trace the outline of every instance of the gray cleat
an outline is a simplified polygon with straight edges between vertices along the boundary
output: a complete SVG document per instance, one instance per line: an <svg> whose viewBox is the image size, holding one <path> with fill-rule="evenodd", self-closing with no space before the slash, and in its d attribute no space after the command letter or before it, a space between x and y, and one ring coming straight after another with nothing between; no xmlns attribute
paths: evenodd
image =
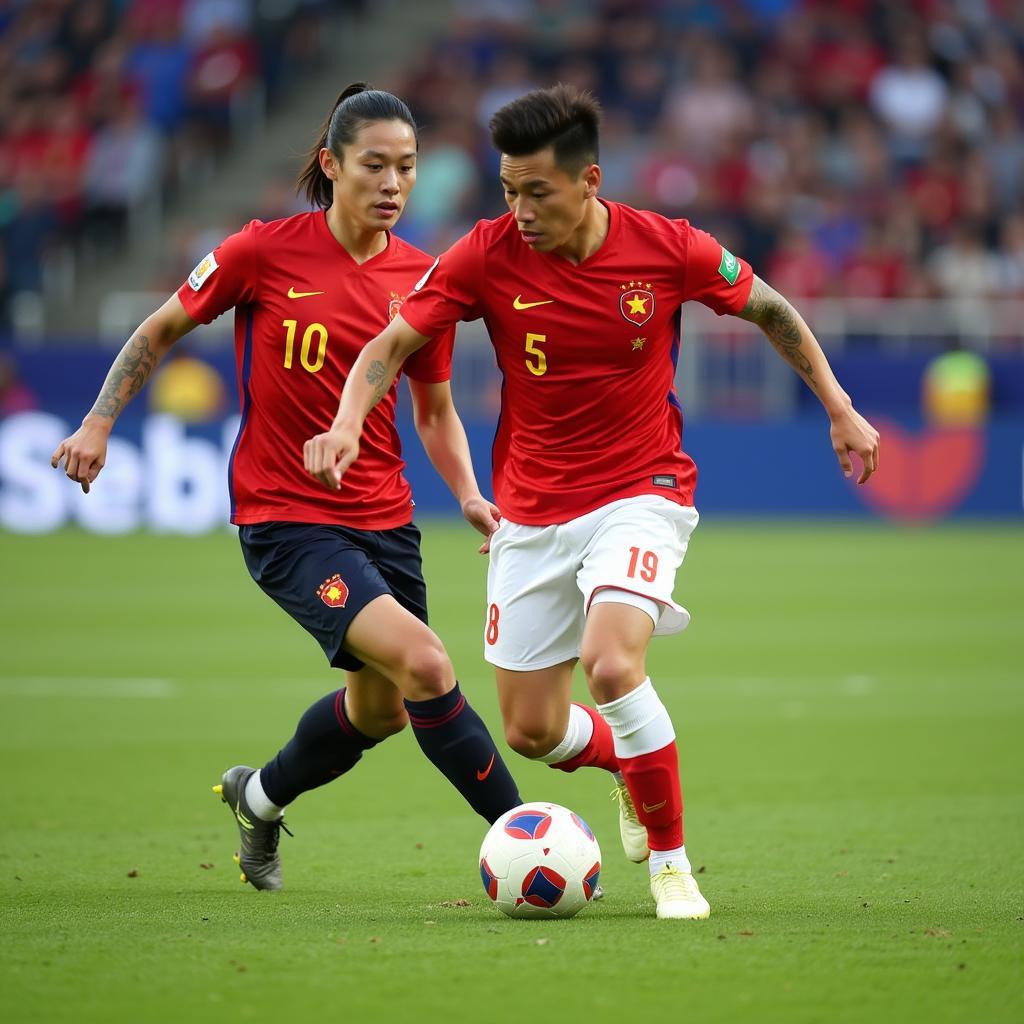
<svg viewBox="0 0 1024 1024"><path fill-rule="evenodd" d="M251 810L245 799L246 784L256 770L247 766L236 766L229 769L223 774L221 784L214 786L213 790L231 809L239 829L240 849L233 857L241 869L240 881L249 883L259 890L279 890L283 888L280 857L277 850L282 827L290 835L282 817L274 821L265 821L257 817Z"/></svg>

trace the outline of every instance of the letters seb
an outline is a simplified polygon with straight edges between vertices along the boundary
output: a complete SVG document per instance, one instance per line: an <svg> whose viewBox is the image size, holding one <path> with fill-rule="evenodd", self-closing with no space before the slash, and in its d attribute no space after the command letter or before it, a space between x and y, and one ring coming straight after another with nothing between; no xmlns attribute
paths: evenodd
<svg viewBox="0 0 1024 1024"><path fill-rule="evenodd" d="M74 429L60 417L44 412L25 412L0 420L0 528L19 533L45 533L72 523L94 533L116 534L144 528L165 533L200 534L229 524L227 465L240 421L235 415L214 426L214 440L188 434L181 422L171 416L155 415L143 418L136 442L116 432L110 437L105 467L87 496L59 470L51 469L50 458L58 443Z"/></svg>

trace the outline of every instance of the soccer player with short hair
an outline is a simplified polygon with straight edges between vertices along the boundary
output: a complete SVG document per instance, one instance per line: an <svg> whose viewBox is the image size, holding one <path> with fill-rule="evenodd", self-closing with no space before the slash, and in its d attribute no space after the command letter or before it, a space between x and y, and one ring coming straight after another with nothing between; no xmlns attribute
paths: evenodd
<svg viewBox="0 0 1024 1024"><path fill-rule="evenodd" d="M341 93L321 131L298 183L317 210L266 223L254 221L222 242L125 344L81 428L59 445L51 460L87 492L102 468L113 421L174 343L192 329L234 307L236 353L243 414L229 469L232 514L249 572L262 589L319 642L331 666L346 671L346 686L319 699L302 715L293 738L260 770L240 765L226 771L217 790L229 805L239 826L241 879L263 890L283 887L278 843L284 808L304 792L327 783L352 769L366 751L410 723L423 752L488 823L521 802L517 788L484 724L462 695L445 649L427 624L426 591L421 572L420 541L395 422L396 384L392 379L365 425L364 458L339 490L327 492L304 473L298 445L333 417L338 393L366 338L393 320L409 288L430 264L431 258L391 234L415 181L418 142L414 117L401 99L358 82ZM405 363L418 433L436 468L460 501L465 518L485 535L493 527L493 506L479 493L462 424L453 406L449 381L453 332L442 329Z"/></svg>
<svg viewBox="0 0 1024 1024"><path fill-rule="evenodd" d="M501 108L490 122L509 214L477 226L450 248L422 278L395 321L365 347L348 378L333 426L304 446L307 470L333 488L359 456L365 416L385 395L401 363L458 320L485 319L503 378L502 406L494 447L494 493L503 519L491 539L484 655L494 665L507 740L518 752L566 771L593 765L616 773L623 846L631 860L650 860L651 889L658 918L705 918L711 912L692 875L684 844L679 766L673 724L645 670L649 639L685 629L690 615L672 599L674 580L699 517L693 505L697 470L681 447L682 414L674 389L683 303L692 300L756 323L821 401L830 419L832 444L844 473L852 474L851 451L864 462L858 481L864 484L878 464L878 436L837 382L815 338L793 306L711 236L689 224L599 198L598 138L600 110L593 98L566 85L529 93ZM570 702L572 671L580 659L597 710Z"/></svg>

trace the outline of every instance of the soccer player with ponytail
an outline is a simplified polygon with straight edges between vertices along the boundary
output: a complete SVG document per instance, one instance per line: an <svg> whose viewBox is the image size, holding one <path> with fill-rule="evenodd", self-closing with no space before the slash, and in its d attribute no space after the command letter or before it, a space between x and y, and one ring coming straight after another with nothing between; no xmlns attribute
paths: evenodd
<svg viewBox="0 0 1024 1024"><path fill-rule="evenodd" d="M338 96L298 183L316 210L268 223L253 221L205 256L183 285L137 329L118 356L80 429L59 445L51 460L87 492L102 468L113 422L176 340L233 307L242 420L229 465L231 511L249 572L262 589L317 640L332 666L346 671L346 686L322 697L302 714L294 735L260 770L241 765L227 770L216 789L231 808L239 827L241 878L261 890L283 887L278 844L284 808L304 792L332 781L356 765L363 753L410 723L423 752L488 823L521 801L516 787L486 727L462 695L446 650L427 624L426 593L421 571L420 542L395 423L396 382L391 382L366 422L362 460L340 489L326 490L303 471L302 442L331 423L339 393L364 343L394 319L405 297L433 260L391 234L415 181L418 140L413 116L401 99L358 83ZM496 509L479 493L462 424L453 406L449 381L453 332L440 332L406 363L418 434L436 468L459 500L466 520L487 537L497 528Z"/></svg>

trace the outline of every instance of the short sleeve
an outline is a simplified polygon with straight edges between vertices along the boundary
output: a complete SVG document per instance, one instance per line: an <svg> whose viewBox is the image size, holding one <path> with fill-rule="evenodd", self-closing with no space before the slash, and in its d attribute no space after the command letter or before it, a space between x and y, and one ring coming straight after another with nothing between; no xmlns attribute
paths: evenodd
<svg viewBox="0 0 1024 1024"><path fill-rule="evenodd" d="M699 301L720 315L740 313L749 298L753 279L753 272L749 264L733 255L711 235L680 221L687 237L682 299Z"/></svg>
<svg viewBox="0 0 1024 1024"><path fill-rule="evenodd" d="M252 221L240 231L229 236L198 264L178 290L177 295L189 317L198 323L207 324L229 309L255 301L258 276L258 265L256 255L256 229L262 222Z"/></svg>
<svg viewBox="0 0 1024 1024"><path fill-rule="evenodd" d="M479 228L476 228L441 255L417 283L402 305L401 316L419 333L432 338L442 335L460 320L475 320L481 316L478 287L484 276L485 252L480 240Z"/></svg>
<svg viewBox="0 0 1024 1024"><path fill-rule="evenodd" d="M450 379L455 335L455 329L453 325L448 330L433 338L425 345L408 357L403 366L403 370L407 376L423 383L440 383ZM404 316L404 304L402 312Z"/></svg>

